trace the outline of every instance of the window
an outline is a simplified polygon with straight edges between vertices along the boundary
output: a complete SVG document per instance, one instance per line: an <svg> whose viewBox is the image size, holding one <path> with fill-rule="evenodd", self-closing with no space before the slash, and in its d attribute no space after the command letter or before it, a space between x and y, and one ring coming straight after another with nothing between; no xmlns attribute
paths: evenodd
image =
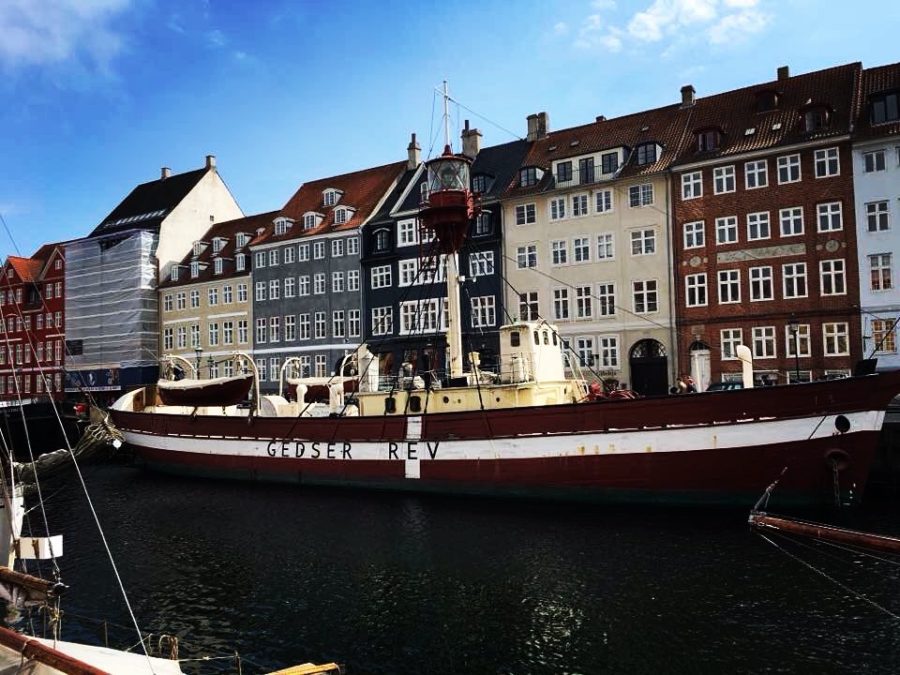
<svg viewBox="0 0 900 675"><path fill-rule="evenodd" d="M735 169L733 164L728 166L715 168L713 172L714 180L714 193L718 194L734 192L736 188Z"/></svg>
<svg viewBox="0 0 900 675"><path fill-rule="evenodd" d="M208 326L208 343L210 347L218 346L219 342L219 324L216 322L211 322Z"/></svg>
<svg viewBox="0 0 900 675"><path fill-rule="evenodd" d="M688 275L686 278L686 304L688 307L707 306L707 276L704 272L698 274Z"/></svg>
<svg viewBox="0 0 900 675"><path fill-rule="evenodd" d="M756 327L752 328L752 336L753 354L754 358L776 358L775 326L765 326L763 327Z"/></svg>
<svg viewBox="0 0 900 675"><path fill-rule="evenodd" d="M767 187L768 183L767 172L767 160L759 160L745 163L745 188L749 190Z"/></svg>
<svg viewBox="0 0 900 675"><path fill-rule="evenodd" d="M344 272L340 271L332 272L332 293L340 293L344 292Z"/></svg>
<svg viewBox="0 0 900 675"><path fill-rule="evenodd" d="M537 246L533 244L517 247L517 266L519 269L532 268L537 268Z"/></svg>
<svg viewBox="0 0 900 675"><path fill-rule="evenodd" d="M567 288L557 288L553 290L553 316L555 320L569 320L569 293Z"/></svg>
<svg viewBox="0 0 900 675"><path fill-rule="evenodd" d="M308 243L304 243L299 245L298 250L298 260L302 262L308 261L310 258L310 247Z"/></svg>
<svg viewBox="0 0 900 675"><path fill-rule="evenodd" d="M332 336L335 338L345 338L345 314L344 310L334 310L332 313Z"/></svg>
<svg viewBox="0 0 900 675"><path fill-rule="evenodd" d="M223 345L232 345L234 342L234 322L229 320L223 322Z"/></svg>
<svg viewBox="0 0 900 675"><path fill-rule="evenodd" d="M591 246L589 237L584 236L582 237L574 237L572 249L573 255L573 262L578 263L590 262L590 250Z"/></svg>
<svg viewBox="0 0 900 675"><path fill-rule="evenodd" d="M339 197L341 193L334 189L328 189L323 192L323 205L329 207L335 205L338 201Z"/></svg>
<svg viewBox="0 0 900 675"><path fill-rule="evenodd" d="M326 290L325 272L320 273L313 274L313 293L317 295L324 294Z"/></svg>
<svg viewBox="0 0 900 675"><path fill-rule="evenodd" d="M224 304L233 304L233 287L230 285L225 285L222 289L222 299Z"/></svg>
<svg viewBox="0 0 900 675"><path fill-rule="evenodd" d="M774 296L773 283L773 269L771 266L749 267L750 291L751 301L762 301L773 300Z"/></svg>
<svg viewBox="0 0 900 675"><path fill-rule="evenodd" d="M292 315L284 315L284 340L287 342L291 342L296 340L296 316Z"/></svg>
<svg viewBox="0 0 900 675"><path fill-rule="evenodd" d="M347 255L359 255L359 238L354 236L346 239L346 245Z"/></svg>
<svg viewBox="0 0 900 675"><path fill-rule="evenodd" d="M829 177L839 175L840 171L838 148L834 147L833 148L817 149L814 154L815 178Z"/></svg>
<svg viewBox="0 0 900 675"><path fill-rule="evenodd" d="M900 95L897 91L896 92L882 93L871 97L871 118L873 124L879 124L900 119Z"/></svg>
<svg viewBox="0 0 900 675"><path fill-rule="evenodd" d="M530 321L539 320L539 308L538 293L534 291L519 294L519 316L521 320Z"/></svg>
<svg viewBox="0 0 900 675"><path fill-rule="evenodd" d="M237 249L243 248L248 242L251 237L247 234L242 232L236 234L235 241L235 245Z"/></svg>
<svg viewBox="0 0 900 675"><path fill-rule="evenodd" d="M315 312L314 317L314 339L324 339L326 336L327 325L326 327L326 312Z"/></svg>
<svg viewBox="0 0 900 675"><path fill-rule="evenodd" d="M331 253L332 257L340 257L344 255L344 239L334 239L331 243Z"/></svg>
<svg viewBox="0 0 900 675"><path fill-rule="evenodd" d="M269 266L277 266L279 263L279 253L278 249L273 249L269 251L268 262Z"/></svg>
<svg viewBox="0 0 900 675"><path fill-rule="evenodd" d="M256 318L256 343L265 343L267 338L267 323L265 318Z"/></svg>
<svg viewBox="0 0 900 675"><path fill-rule="evenodd" d="M400 317L399 334L409 334L427 332L434 332L445 329L445 307L446 302L439 299L431 299L400 303Z"/></svg>
<svg viewBox="0 0 900 675"><path fill-rule="evenodd" d="M747 234L748 240L756 240L767 239L771 237L769 211L753 213L747 214Z"/></svg>
<svg viewBox="0 0 900 675"><path fill-rule="evenodd" d="M258 302L266 300L266 283L263 281L259 281L255 283L255 301Z"/></svg>
<svg viewBox="0 0 900 675"><path fill-rule="evenodd" d="M383 252L389 250L391 243L389 230L385 229L381 229L374 233L374 252Z"/></svg>
<svg viewBox="0 0 900 675"><path fill-rule="evenodd" d="M245 271L246 267L246 255L242 253L235 254L235 267L236 271Z"/></svg>
<svg viewBox="0 0 900 675"><path fill-rule="evenodd" d="M595 209L597 213L607 213L613 211L613 190L599 190L595 192Z"/></svg>
<svg viewBox="0 0 900 675"><path fill-rule="evenodd" d="M238 303L246 303L248 299L248 285L245 283L240 283L237 287L237 299Z"/></svg>
<svg viewBox="0 0 900 675"><path fill-rule="evenodd" d="M492 226L491 213L488 211L483 211L476 217L473 235L477 237L490 235L492 232Z"/></svg>
<svg viewBox="0 0 900 675"><path fill-rule="evenodd" d="M587 158L583 158L579 160L579 182L582 184L594 183L595 179L595 162L593 157L589 157Z"/></svg>
<svg viewBox="0 0 900 675"><path fill-rule="evenodd" d="M557 163L557 182L568 182L572 180L572 161L565 161Z"/></svg>
<svg viewBox="0 0 900 675"><path fill-rule="evenodd" d="M388 335L393 333L393 316L392 307L376 307L371 310L372 320L372 335Z"/></svg>
<svg viewBox="0 0 900 675"><path fill-rule="evenodd" d="M785 237L802 235L804 231L803 207L792 207L779 210L779 216L781 236Z"/></svg>
<svg viewBox="0 0 900 675"><path fill-rule="evenodd" d="M173 311L173 296L170 294L166 294L164 297L164 302L163 304L165 312L169 312Z"/></svg>
<svg viewBox="0 0 900 675"><path fill-rule="evenodd" d="M487 186L487 177L483 174L479 174L472 177L472 191L479 194L483 194L486 190Z"/></svg>
<svg viewBox="0 0 900 675"><path fill-rule="evenodd" d="M172 328L165 328L163 332L163 350L169 351L173 349L174 345L174 332ZM42 360L43 352L43 347L41 343L38 355L38 361Z"/></svg>
<svg viewBox="0 0 900 675"><path fill-rule="evenodd" d="M797 182L801 180L800 158L799 154L777 157L778 171L778 180L779 184L783 184Z"/></svg>
<svg viewBox="0 0 900 675"><path fill-rule="evenodd" d="M300 340L309 340L311 337L311 328L310 313L301 313L298 317L298 321L299 329L298 334Z"/></svg>
<svg viewBox="0 0 900 675"><path fill-rule="evenodd" d="M218 289L214 287L208 289L208 306L214 306L218 305Z"/></svg>
<svg viewBox="0 0 900 675"><path fill-rule="evenodd" d="M191 278L196 278L199 276L200 268L200 263L196 261L192 261L190 264L190 270Z"/></svg>
<svg viewBox="0 0 900 675"><path fill-rule="evenodd" d="M350 309L348 312L348 336L352 338L355 337L360 337L361 331L361 310L357 309Z"/></svg>
<svg viewBox="0 0 900 675"><path fill-rule="evenodd" d="M804 114L804 124L806 132L811 132L826 128L829 122L829 114L826 108L822 106L816 106L807 110Z"/></svg>
<svg viewBox="0 0 900 675"><path fill-rule="evenodd" d="M568 259L567 240L555 240L551 242L551 264L555 266L564 265L568 263Z"/></svg>
<svg viewBox="0 0 900 675"><path fill-rule="evenodd" d="M496 319L495 296L487 296L473 297L471 300L471 323L473 328L488 327L493 327L496 323Z"/></svg>
<svg viewBox="0 0 900 675"><path fill-rule="evenodd" d="M824 352L825 356L838 356L849 355L849 329L847 323L839 322L823 324L823 334Z"/></svg>
<svg viewBox="0 0 900 675"><path fill-rule="evenodd" d="M526 204L522 205L515 206L516 218L516 225L534 224L536 220L536 213L535 204Z"/></svg>
<svg viewBox="0 0 900 675"><path fill-rule="evenodd" d="M610 153L605 153L601 155L601 170L603 174L613 174L618 168L618 152L612 152Z"/></svg>
<svg viewBox="0 0 900 675"><path fill-rule="evenodd" d="M371 268L371 288L374 289L382 288L391 286L391 265L386 265Z"/></svg>
<svg viewBox="0 0 900 675"><path fill-rule="evenodd" d="M842 206L841 202L829 202L817 205L818 217L818 232L837 231L843 229L842 222Z"/></svg>
<svg viewBox="0 0 900 675"><path fill-rule="evenodd" d="M349 219L350 209L343 208L339 208L334 210L334 224L338 225L346 223Z"/></svg>
<svg viewBox="0 0 900 675"><path fill-rule="evenodd" d="M697 141L697 151L700 152L712 151L718 148L720 135L718 130L712 129L699 132L696 133Z"/></svg>
<svg viewBox="0 0 900 675"><path fill-rule="evenodd" d="M588 195L584 194L572 196L572 216L574 217L588 215Z"/></svg>
<svg viewBox="0 0 900 675"><path fill-rule="evenodd" d="M838 295L846 295L845 263L844 259L820 260L821 293L823 296Z"/></svg>
<svg viewBox="0 0 900 675"><path fill-rule="evenodd" d="M886 169L885 152L883 149L864 154L864 171L867 173L885 171Z"/></svg>
<svg viewBox="0 0 900 675"><path fill-rule="evenodd" d="M359 291L359 270L349 270L347 273L347 290L351 292Z"/></svg>
<svg viewBox="0 0 900 675"><path fill-rule="evenodd" d="M535 185L538 180L537 171L536 167L526 167L519 170L519 182L521 187L527 187Z"/></svg>
<svg viewBox="0 0 900 675"><path fill-rule="evenodd" d="M269 300L276 300L280 298L280 292L281 284L279 279L272 279L269 283Z"/></svg>
<svg viewBox="0 0 900 675"><path fill-rule="evenodd" d="M721 354L722 360L734 360L738 358L737 353L737 347L743 343L742 334L742 329L738 328L720 330Z"/></svg>
<svg viewBox="0 0 900 675"><path fill-rule="evenodd" d="M705 229L703 221L695 221L693 222L685 223L683 227L684 233L684 248L697 248L705 246Z"/></svg>
<svg viewBox="0 0 900 675"><path fill-rule="evenodd" d="M717 244L722 245L720 244L736 243L738 239L737 216L724 217L716 218L716 236Z"/></svg>
<svg viewBox="0 0 900 675"><path fill-rule="evenodd" d="M631 232L632 255L634 256L654 254L656 250L655 243L655 230L651 229L645 229Z"/></svg>
<svg viewBox="0 0 900 675"><path fill-rule="evenodd" d="M614 257L614 237L613 233L600 233L597 238L598 246L598 252L597 257L598 261L609 260Z"/></svg>
<svg viewBox="0 0 900 675"><path fill-rule="evenodd" d="M888 253L869 255L871 290L876 291L881 291L893 289L892 276L892 254Z"/></svg>
<svg viewBox="0 0 900 675"><path fill-rule="evenodd" d="M591 318L593 314L592 303L592 295L590 286L579 286L575 288L575 302L576 306L575 317L578 319L586 319Z"/></svg>
<svg viewBox="0 0 900 675"><path fill-rule="evenodd" d="M325 259L325 241L318 241L313 243L313 259Z"/></svg>
<svg viewBox="0 0 900 675"><path fill-rule="evenodd" d="M318 218L317 214L312 213L308 213L303 215L303 229L306 230L313 229L317 224Z"/></svg>
<svg viewBox="0 0 900 675"><path fill-rule="evenodd" d="M807 297L806 263L792 263L783 265L782 269L783 273L783 295L785 299L803 297Z"/></svg>
<svg viewBox="0 0 900 675"><path fill-rule="evenodd" d="M740 270L720 270L718 273L719 302L722 304L735 303L739 303L741 298L740 289Z"/></svg>
<svg viewBox="0 0 900 675"><path fill-rule="evenodd" d="M190 308L199 308L200 304L200 297L199 290L194 289L190 291ZM48 326L49 328L49 321Z"/></svg>
<svg viewBox="0 0 900 675"><path fill-rule="evenodd" d="M634 312L638 314L656 312L658 308L657 281L653 280L638 280L632 282Z"/></svg>
<svg viewBox="0 0 900 675"><path fill-rule="evenodd" d="M315 357L315 373L316 377L325 377L327 374L327 366L326 359L325 355L317 354Z"/></svg>
<svg viewBox="0 0 900 675"><path fill-rule="evenodd" d="M894 320L872 319L871 323L872 343L872 348L875 353L896 353L897 349L896 344L896 333Z"/></svg>
<svg viewBox="0 0 900 675"><path fill-rule="evenodd" d="M580 367L590 367L594 365L594 341L593 337L577 337L575 340L575 351L577 355Z"/></svg>
<svg viewBox="0 0 900 675"><path fill-rule="evenodd" d="M685 200L697 198L702 196L702 171L697 171L688 173L682 174L681 178L682 194L682 199Z"/></svg>
<svg viewBox="0 0 900 675"><path fill-rule="evenodd" d="M178 292L175 297L176 307L177 310L184 310L186 307L186 294L183 292Z"/></svg>
<svg viewBox="0 0 900 675"><path fill-rule="evenodd" d="M239 344L244 344L248 343L248 321L245 319L239 319L237 323L237 335Z"/></svg>
<svg viewBox="0 0 900 675"><path fill-rule="evenodd" d="M566 212L565 208L566 200L563 198L550 199L550 220L557 220L565 218Z"/></svg>
<svg viewBox="0 0 900 675"><path fill-rule="evenodd" d="M636 147L637 152L636 163L640 166L651 164L657 161L657 145L654 143L646 143Z"/></svg>
<svg viewBox="0 0 900 675"><path fill-rule="evenodd" d="M187 346L187 330L185 326L178 326L176 333L176 344L178 349L185 349Z"/></svg>
<svg viewBox="0 0 900 675"><path fill-rule="evenodd" d="M629 203L630 207L639 207L648 206L653 204L653 188L652 184L641 184L643 185L631 186L629 189Z"/></svg>
<svg viewBox="0 0 900 675"><path fill-rule="evenodd" d="M397 246L402 247L415 245L419 243L418 230L419 230L417 222L413 220L398 221L397 226Z"/></svg>
<svg viewBox="0 0 900 675"><path fill-rule="evenodd" d="M810 326L807 324L800 324L797 326L796 337L790 326L786 326L785 331L785 355L789 357L807 357L811 356L810 345Z"/></svg>
<svg viewBox="0 0 900 675"><path fill-rule="evenodd" d="M889 214L887 201L878 201L878 202L865 203L867 223L867 228L869 232L885 231L889 229Z"/></svg>
<svg viewBox="0 0 900 675"><path fill-rule="evenodd" d="M488 276L493 275L495 270L494 263L494 255L493 251L485 251L481 252L474 252L469 255L469 270L471 279L481 276Z"/></svg>
<svg viewBox="0 0 900 675"><path fill-rule="evenodd" d="M284 279L284 298L291 298L295 297L296 293L296 279L293 277L288 277Z"/></svg>
<svg viewBox="0 0 900 675"><path fill-rule="evenodd" d="M618 352L618 338L614 336L599 336L598 343L599 348L598 353L599 362L595 364L601 368L617 368L619 363Z"/></svg>

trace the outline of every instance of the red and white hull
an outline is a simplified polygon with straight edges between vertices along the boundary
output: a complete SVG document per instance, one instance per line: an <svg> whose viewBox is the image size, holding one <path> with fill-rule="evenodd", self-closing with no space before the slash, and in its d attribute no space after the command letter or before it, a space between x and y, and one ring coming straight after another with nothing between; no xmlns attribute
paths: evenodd
<svg viewBox="0 0 900 675"><path fill-rule="evenodd" d="M838 466L837 480L842 499L861 497L888 402L900 388L900 372L828 382L729 392L488 411L380 417L304 418L193 416L112 409L113 419L142 463L155 468L184 474L317 484L339 484L410 490L434 490L456 493L527 494L578 499L645 501L731 502L752 500L787 466L778 497L804 502L833 501L835 489L834 459Z"/></svg>

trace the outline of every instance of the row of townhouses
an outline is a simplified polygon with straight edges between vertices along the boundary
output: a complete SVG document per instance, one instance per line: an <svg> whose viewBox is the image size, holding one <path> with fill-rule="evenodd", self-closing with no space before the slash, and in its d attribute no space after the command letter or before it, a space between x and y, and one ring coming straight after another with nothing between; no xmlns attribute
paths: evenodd
<svg viewBox="0 0 900 675"><path fill-rule="evenodd" d="M850 375L858 360L877 355L880 368L898 368L897 325L900 307L895 254L900 248L900 64L866 69L857 62L793 77L784 66L773 81L701 98L689 84L669 106L553 132L546 112L528 116L526 138L482 148L482 132L464 125L459 151L471 160L471 187L481 205L459 257L464 348L479 353L483 369L497 366L498 326L515 319L545 320L555 325L570 350L569 365L587 375L649 394L665 393L679 372L692 373L701 386L741 375L736 346L746 344L753 352L755 377L760 384ZM307 375L330 376L361 341L377 356L382 376L396 375L402 367L432 378L444 374L446 358L445 262L417 218L420 201L429 188L418 142L413 134L405 160L304 183L281 208L246 217L222 180L211 155L201 170L174 175L165 167L158 179L138 186L85 238L44 246L31 258L8 257L2 270L0 312L5 348L0 351L0 397L7 400L86 390L111 393L155 380L161 354L177 354L209 377L230 375L234 350L252 353L266 391L276 391L286 362Z"/></svg>

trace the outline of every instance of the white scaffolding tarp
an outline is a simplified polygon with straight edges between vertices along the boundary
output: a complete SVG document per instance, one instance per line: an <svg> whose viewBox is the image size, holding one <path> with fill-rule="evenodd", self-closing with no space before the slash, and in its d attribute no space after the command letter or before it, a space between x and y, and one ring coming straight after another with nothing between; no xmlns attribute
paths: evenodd
<svg viewBox="0 0 900 675"><path fill-rule="evenodd" d="M159 332L156 252L159 234L143 229L118 234L82 240L66 245L66 369L72 370L150 366L157 364Z"/></svg>

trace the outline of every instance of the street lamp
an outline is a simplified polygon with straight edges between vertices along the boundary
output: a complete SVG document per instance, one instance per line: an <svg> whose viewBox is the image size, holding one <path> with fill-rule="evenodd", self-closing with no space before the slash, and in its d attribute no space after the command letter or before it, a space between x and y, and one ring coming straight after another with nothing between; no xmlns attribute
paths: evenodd
<svg viewBox="0 0 900 675"><path fill-rule="evenodd" d="M213 368L215 364L214 358L210 355L207 360L208 369L209 373L209 378L212 379L213 375Z"/></svg>
<svg viewBox="0 0 900 675"><path fill-rule="evenodd" d="M792 335L793 339L795 362L795 383L800 383L799 354L799 323L794 313L791 313L788 323L788 328Z"/></svg>
<svg viewBox="0 0 900 675"><path fill-rule="evenodd" d="M203 350L202 347L197 347L194 349L196 360L195 375L196 379L200 379L200 367L202 354Z"/></svg>

